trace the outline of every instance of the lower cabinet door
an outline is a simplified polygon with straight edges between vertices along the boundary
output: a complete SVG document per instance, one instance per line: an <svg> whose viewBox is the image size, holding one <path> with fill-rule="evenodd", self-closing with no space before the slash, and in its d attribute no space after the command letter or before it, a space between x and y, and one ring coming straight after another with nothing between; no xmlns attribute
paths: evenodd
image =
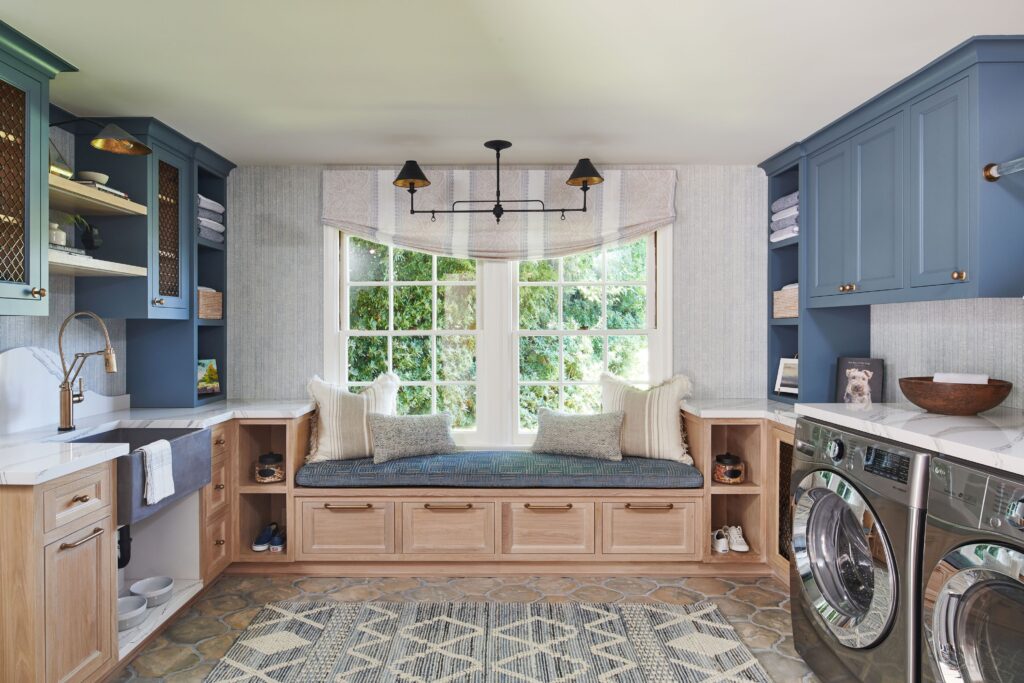
<svg viewBox="0 0 1024 683"><path fill-rule="evenodd" d="M232 552L230 515L228 509L224 512L207 518L203 533L203 545L201 556L204 583L208 583L218 576L230 565Z"/></svg>
<svg viewBox="0 0 1024 683"><path fill-rule="evenodd" d="M700 551L697 535L702 528L699 518L699 501L678 501L668 502L638 501L603 503L603 552L607 554L621 553L691 555L698 559Z"/></svg>
<svg viewBox="0 0 1024 683"><path fill-rule="evenodd" d="M595 547L594 502L570 502L566 503L539 501L526 503L514 502L504 503L502 513L502 552L506 554L594 554Z"/></svg>
<svg viewBox="0 0 1024 683"><path fill-rule="evenodd" d="M113 526L111 516L85 526L46 546L44 550L46 660L46 681L51 682L69 682L86 680L109 660L113 651L113 616L115 608L115 597L112 592L113 582Z"/></svg>
<svg viewBox="0 0 1024 683"><path fill-rule="evenodd" d="M475 555L493 555L495 551L495 502L430 501L432 502L402 503L402 548L404 553L422 554Z"/></svg>
<svg viewBox="0 0 1024 683"><path fill-rule="evenodd" d="M353 555L380 554L392 554L395 550L394 502L379 501L324 499L300 499L299 512L301 519L301 543L298 554L298 559L324 560L336 555L351 560Z"/></svg>

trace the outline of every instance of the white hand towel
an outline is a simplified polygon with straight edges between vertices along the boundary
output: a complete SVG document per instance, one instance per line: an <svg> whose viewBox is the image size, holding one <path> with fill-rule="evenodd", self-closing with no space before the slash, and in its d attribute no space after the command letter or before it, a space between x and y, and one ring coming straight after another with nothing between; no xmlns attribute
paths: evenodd
<svg viewBox="0 0 1024 683"><path fill-rule="evenodd" d="M795 236L799 234L799 226L793 226L774 232L770 234L770 242L778 242Z"/></svg>
<svg viewBox="0 0 1024 683"><path fill-rule="evenodd" d="M976 384L987 385L989 381L989 376L985 374L957 373L935 373L933 377L933 381L939 383L970 384Z"/></svg>
<svg viewBox="0 0 1024 683"><path fill-rule="evenodd" d="M785 285L780 289L782 290L786 290L795 289L799 287L799 283L792 283Z"/></svg>
<svg viewBox="0 0 1024 683"><path fill-rule="evenodd" d="M198 221L201 227L204 227L217 232L221 233L225 233L225 226L222 224L202 217L198 217Z"/></svg>
<svg viewBox="0 0 1024 683"><path fill-rule="evenodd" d="M778 221L793 216L799 216L799 206L791 206L791 207L775 213L772 215L771 219L773 222Z"/></svg>
<svg viewBox="0 0 1024 683"><path fill-rule="evenodd" d="M197 193L198 204L198 208L201 208L217 212L222 214L226 211L225 207L221 204L200 194Z"/></svg>
<svg viewBox="0 0 1024 683"><path fill-rule="evenodd" d="M799 200L799 192L795 191L776 200L770 206L772 212L779 212L790 207L798 204Z"/></svg>
<svg viewBox="0 0 1024 683"><path fill-rule="evenodd" d="M146 505L152 505L175 493L172 466L172 455L170 443L166 440L157 440L141 448L143 455L144 477L144 496Z"/></svg>

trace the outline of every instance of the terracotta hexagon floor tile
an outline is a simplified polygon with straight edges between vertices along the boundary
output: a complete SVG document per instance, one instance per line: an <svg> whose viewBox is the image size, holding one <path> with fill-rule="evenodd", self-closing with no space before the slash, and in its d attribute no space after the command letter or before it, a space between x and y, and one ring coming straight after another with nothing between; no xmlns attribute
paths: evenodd
<svg viewBox="0 0 1024 683"><path fill-rule="evenodd" d="M150 652L145 652L132 662L132 667L138 676L161 678L171 673L192 667L200 661L199 656L186 647L173 645Z"/></svg>
<svg viewBox="0 0 1024 683"><path fill-rule="evenodd" d="M542 597L542 594L526 585L509 584L501 587L487 594L494 602L532 602Z"/></svg>
<svg viewBox="0 0 1024 683"><path fill-rule="evenodd" d="M566 577L537 577L530 581L530 586L545 595L563 595L569 593L579 587L580 584L574 579Z"/></svg>
<svg viewBox="0 0 1024 683"><path fill-rule="evenodd" d="M300 580L295 582L294 586L302 591L306 593L322 594L331 592L351 584L345 579L329 577L314 577Z"/></svg>
<svg viewBox="0 0 1024 683"><path fill-rule="evenodd" d="M686 605L695 603L705 599L704 595L676 586L664 586L651 593L649 597L660 602L679 605Z"/></svg>
<svg viewBox="0 0 1024 683"><path fill-rule="evenodd" d="M201 600L195 604L194 609L197 614L205 616L219 616L240 610L250 606L250 602L241 596L237 595L223 595Z"/></svg>
<svg viewBox="0 0 1024 683"><path fill-rule="evenodd" d="M775 680L780 681L797 681L810 672L806 665L802 661L786 657L770 651L757 653L757 658L765 667Z"/></svg>
<svg viewBox="0 0 1024 683"><path fill-rule="evenodd" d="M597 585L588 585L580 588L569 595L574 601L595 603L608 602L616 602L623 597L622 593Z"/></svg>
<svg viewBox="0 0 1024 683"><path fill-rule="evenodd" d="M380 581L376 587L383 593L399 592L416 588L421 585L420 579L410 578L398 577L400 578L386 578Z"/></svg>
<svg viewBox="0 0 1024 683"><path fill-rule="evenodd" d="M728 597L712 597L714 603L725 616L731 620L734 618L749 618L757 611L754 606Z"/></svg>
<svg viewBox="0 0 1024 683"><path fill-rule="evenodd" d="M268 603L291 599L299 595L300 591L290 585L271 586L253 592L249 595L254 603L262 605Z"/></svg>
<svg viewBox="0 0 1024 683"><path fill-rule="evenodd" d="M233 631L203 641L196 646L196 648L203 658L209 660L217 660L223 657L237 638L238 633Z"/></svg>
<svg viewBox="0 0 1024 683"><path fill-rule="evenodd" d="M742 622L734 624L737 633L748 647L755 649L768 649L774 646L784 638L780 634L766 627L750 622Z"/></svg>
<svg viewBox="0 0 1024 683"><path fill-rule="evenodd" d="M760 608L776 608L783 599L781 595L759 587L753 586L742 586L731 592L728 596L734 599L749 603Z"/></svg>
<svg viewBox="0 0 1024 683"><path fill-rule="evenodd" d="M761 625L766 626L783 634L788 635L792 633L792 625L789 612L779 609L764 609L757 612L751 616L751 621Z"/></svg>
<svg viewBox="0 0 1024 683"><path fill-rule="evenodd" d="M328 595L329 598L340 602L354 602L376 600L381 596L381 591L371 585L355 585L343 588Z"/></svg>
<svg viewBox="0 0 1024 683"><path fill-rule="evenodd" d="M605 581L603 585L607 588L626 594L634 595L645 594L654 590L659 586L654 581L640 578L621 577L610 579Z"/></svg>
<svg viewBox="0 0 1024 683"><path fill-rule="evenodd" d="M693 577L687 578L684 585L691 590L698 591L710 597L724 595L734 588L733 584L721 579L712 577Z"/></svg>
<svg viewBox="0 0 1024 683"><path fill-rule="evenodd" d="M229 630L227 626L217 619L210 617L199 617L180 621L169 627L165 633L169 640L175 643L188 644L193 644L205 639L221 634Z"/></svg>
<svg viewBox="0 0 1024 683"><path fill-rule="evenodd" d="M217 662L215 661L204 661L197 666L188 670L175 673L165 677L164 680L167 683L202 683L206 677L213 669Z"/></svg>
<svg viewBox="0 0 1024 683"><path fill-rule="evenodd" d="M466 593L473 593L480 594L485 593L498 587L503 583L499 580L494 578L480 577L472 577L468 578L463 578L454 580L451 585L455 588Z"/></svg>
<svg viewBox="0 0 1024 683"><path fill-rule="evenodd" d="M457 601L463 594L458 590L446 585L430 585L404 592L411 600L429 602L434 602Z"/></svg>
<svg viewBox="0 0 1024 683"><path fill-rule="evenodd" d="M263 605L252 607L230 615L223 618L223 622L233 629L240 630L245 629L256 615L258 614Z"/></svg>

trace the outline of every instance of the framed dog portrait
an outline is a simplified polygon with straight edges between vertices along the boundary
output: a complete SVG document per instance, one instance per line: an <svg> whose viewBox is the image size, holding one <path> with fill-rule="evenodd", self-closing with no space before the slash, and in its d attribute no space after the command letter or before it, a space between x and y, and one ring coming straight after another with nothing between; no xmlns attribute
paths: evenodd
<svg viewBox="0 0 1024 683"><path fill-rule="evenodd" d="M851 358L839 357L837 361L836 402L849 404L868 405L882 402L884 373L884 363L882 359L864 358Z"/></svg>
<svg viewBox="0 0 1024 683"><path fill-rule="evenodd" d="M775 387L775 393L784 394L798 395L799 391L799 363L797 358L780 358Z"/></svg>

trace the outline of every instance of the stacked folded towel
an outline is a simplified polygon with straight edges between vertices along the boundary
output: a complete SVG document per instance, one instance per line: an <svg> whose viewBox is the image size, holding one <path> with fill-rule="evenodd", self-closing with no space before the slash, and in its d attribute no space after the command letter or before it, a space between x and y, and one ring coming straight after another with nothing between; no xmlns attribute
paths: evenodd
<svg viewBox="0 0 1024 683"><path fill-rule="evenodd" d="M776 200L771 206L772 215L770 224L771 236L771 241L776 242L799 234L799 192L794 192ZM776 234L787 230L786 237L776 238Z"/></svg>
<svg viewBox="0 0 1024 683"><path fill-rule="evenodd" d="M224 221L225 207L221 204L200 194L197 194L197 217L199 226L198 231L200 237L207 240L220 243L225 242L225 226Z"/></svg>
<svg viewBox="0 0 1024 683"><path fill-rule="evenodd" d="M776 231L775 231L770 234L770 242L775 243L791 238L799 234L799 225L793 225Z"/></svg>

